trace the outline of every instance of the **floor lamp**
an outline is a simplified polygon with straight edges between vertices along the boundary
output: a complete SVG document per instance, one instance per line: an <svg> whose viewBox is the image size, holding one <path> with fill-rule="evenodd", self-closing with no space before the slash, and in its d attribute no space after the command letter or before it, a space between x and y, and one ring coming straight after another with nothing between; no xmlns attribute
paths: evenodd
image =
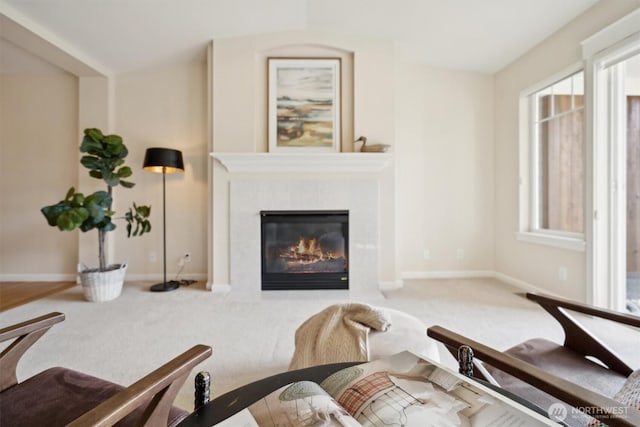
<svg viewBox="0 0 640 427"><path fill-rule="evenodd" d="M150 290L154 292L162 292L176 290L179 286L179 282L175 281L167 281L166 254L166 181L166 173L175 173L180 171L184 171L184 167L182 153L177 150L165 148L148 148L146 151L143 166L144 170L157 173L162 173L163 205L163 282L151 286Z"/></svg>

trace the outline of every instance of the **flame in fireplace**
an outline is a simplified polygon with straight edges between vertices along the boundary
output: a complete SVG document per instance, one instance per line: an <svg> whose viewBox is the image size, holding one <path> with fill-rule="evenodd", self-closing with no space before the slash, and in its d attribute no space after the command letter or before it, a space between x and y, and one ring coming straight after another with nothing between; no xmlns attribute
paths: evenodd
<svg viewBox="0 0 640 427"><path fill-rule="evenodd" d="M288 263L295 264L306 264L337 259L335 255L330 251L323 251L316 238L307 239L301 235L296 244L287 248L280 256L286 259Z"/></svg>
<svg viewBox="0 0 640 427"><path fill-rule="evenodd" d="M297 253L300 254L315 255L321 257L323 256L321 248L317 244L317 240L314 238L312 238L307 241L304 237L300 237L297 246Z"/></svg>

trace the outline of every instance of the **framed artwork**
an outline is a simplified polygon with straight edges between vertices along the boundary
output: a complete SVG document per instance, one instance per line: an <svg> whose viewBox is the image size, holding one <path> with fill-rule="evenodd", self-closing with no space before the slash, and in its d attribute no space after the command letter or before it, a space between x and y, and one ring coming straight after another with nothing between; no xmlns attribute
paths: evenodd
<svg viewBox="0 0 640 427"><path fill-rule="evenodd" d="M341 122L341 103L340 58L268 58L268 139L270 152L294 151L317 152L340 152Z"/></svg>

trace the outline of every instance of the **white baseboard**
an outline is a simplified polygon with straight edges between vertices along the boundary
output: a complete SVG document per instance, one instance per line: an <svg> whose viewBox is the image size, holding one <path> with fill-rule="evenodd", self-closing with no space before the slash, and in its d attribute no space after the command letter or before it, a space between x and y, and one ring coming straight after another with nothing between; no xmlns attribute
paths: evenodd
<svg viewBox="0 0 640 427"><path fill-rule="evenodd" d="M127 273L125 277L125 281L149 281L160 282L164 279L164 275L155 273L151 274L131 274ZM178 276L177 280L186 280L207 281L207 275L205 274L191 273L193 274L182 274ZM175 275L167 274L167 280L174 280L176 279Z"/></svg>
<svg viewBox="0 0 640 427"><path fill-rule="evenodd" d="M495 277L496 279L521 289L524 291L529 292L543 293L556 296L560 296L555 293L550 291L531 284L527 282L512 277L505 274L496 272Z"/></svg>
<svg viewBox="0 0 640 427"><path fill-rule="evenodd" d="M528 292L534 292L550 294L554 295L554 293L519 279L514 278L505 274L493 271L478 270L474 271L468 270L463 270L461 271L418 271L401 273L401 277L406 280L411 279L444 279L467 278L493 278Z"/></svg>
<svg viewBox="0 0 640 427"><path fill-rule="evenodd" d="M397 289L402 288L403 285L402 280L397 280L395 281L390 281L380 282L379 285L379 290L382 291L391 291Z"/></svg>
<svg viewBox="0 0 640 427"><path fill-rule="evenodd" d="M0 274L0 282L49 282L72 281L76 281L77 274ZM163 274L157 274L126 274L125 281L162 281L164 277ZM179 276L179 279L203 281L207 279L207 275L195 273L193 274L184 274ZM175 279L175 276L167 275L167 279L171 280Z"/></svg>
<svg viewBox="0 0 640 427"><path fill-rule="evenodd" d="M77 274L0 274L0 282L53 282L76 281Z"/></svg>
<svg viewBox="0 0 640 427"><path fill-rule="evenodd" d="M231 291L232 287L228 284L217 284L209 282L207 282L207 289L211 291L212 293L221 294L227 294Z"/></svg>
<svg viewBox="0 0 640 427"><path fill-rule="evenodd" d="M405 272L401 273L401 279L436 279L459 278L496 278L496 273L492 271L476 270L460 270L458 271L421 271Z"/></svg>
<svg viewBox="0 0 640 427"><path fill-rule="evenodd" d="M465 270L451 271L413 271L401 273L401 280L380 282L378 287L382 291L389 291L401 288L403 284L402 280L417 279L444 279L467 278L494 278L528 292L555 294L550 291L536 286L529 283L495 271L477 270ZM76 281L77 274L0 274L0 282L45 282ZM229 284L214 284L208 281L206 274L193 273L181 275L178 279L203 281L207 281L206 288L215 293L225 294L230 292L232 288ZM158 282L163 280L163 274L126 274L125 281L141 281ZM173 281L174 277L168 275L168 279Z"/></svg>

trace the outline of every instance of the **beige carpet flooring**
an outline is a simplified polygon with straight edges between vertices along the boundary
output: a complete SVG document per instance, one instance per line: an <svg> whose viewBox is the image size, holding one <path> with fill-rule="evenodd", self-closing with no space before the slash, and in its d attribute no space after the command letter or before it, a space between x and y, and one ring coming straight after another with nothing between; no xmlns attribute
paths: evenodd
<svg viewBox="0 0 640 427"><path fill-rule="evenodd" d="M218 395L246 383L286 370L293 351L295 330L305 319L329 305L351 300L347 292L323 291L291 292L273 292L244 296L208 292L199 284L168 293L152 293L148 291L149 283L127 283L122 295L114 301L103 303L84 302L81 289L76 287L2 313L1 325L5 326L53 311L66 313L66 320L52 329L28 351L19 367L18 378L25 378L51 366L65 366L127 385L193 345L201 342L213 347L213 356L196 369L210 371L212 376L212 396ZM552 318L536 305L518 295L522 291L492 279L408 280L403 288L380 295L361 296L352 300L402 310L419 318L427 326L438 324L500 349L505 349L528 338L544 336L557 340L562 340L562 331ZM600 323L596 324L613 345L635 367L640 367L640 340L637 332ZM179 393L176 404L188 410L193 408L193 377L195 371ZM455 368L455 361L441 348L441 362Z"/></svg>

